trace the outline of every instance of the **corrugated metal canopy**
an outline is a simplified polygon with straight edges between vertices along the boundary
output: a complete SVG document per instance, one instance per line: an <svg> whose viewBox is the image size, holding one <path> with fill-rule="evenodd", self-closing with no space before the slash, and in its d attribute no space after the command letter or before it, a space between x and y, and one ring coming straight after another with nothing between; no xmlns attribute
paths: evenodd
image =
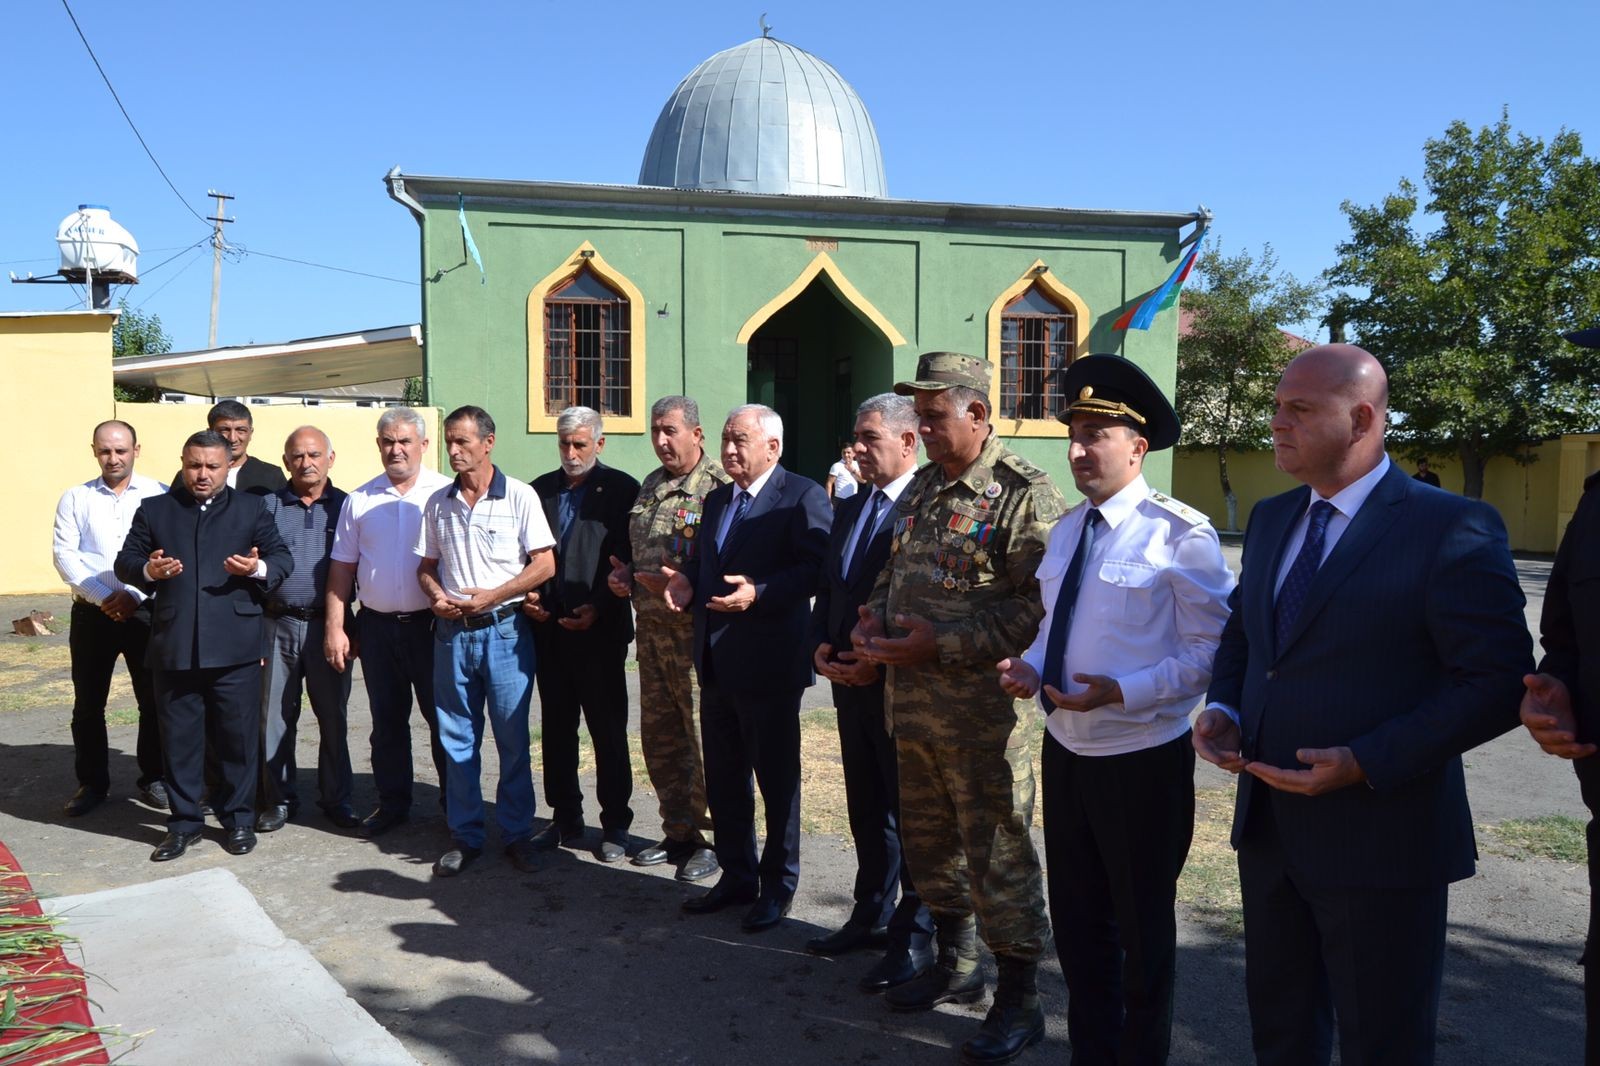
<svg viewBox="0 0 1600 1066"><path fill-rule="evenodd" d="M121 358L113 360L113 382L126 386L153 386L163 390L206 396L328 395L332 393L351 398L391 398L394 382L423 373L421 326L406 325L271 344L236 346L207 350Z"/></svg>
<svg viewBox="0 0 1600 1066"><path fill-rule="evenodd" d="M881 197L887 195L881 151L873 123L859 95L831 65L791 44L764 36L712 55L683 79L665 105L653 129L639 174L639 185L781 194Z"/></svg>

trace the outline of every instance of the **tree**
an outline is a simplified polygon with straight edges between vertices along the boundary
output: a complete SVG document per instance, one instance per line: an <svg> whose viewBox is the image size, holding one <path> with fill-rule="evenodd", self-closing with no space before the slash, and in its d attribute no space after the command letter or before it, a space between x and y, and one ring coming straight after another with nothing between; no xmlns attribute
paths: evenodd
<svg viewBox="0 0 1600 1066"><path fill-rule="evenodd" d="M1182 306L1188 320L1178 342L1177 410L1184 427L1183 444L1216 451L1220 483L1226 503L1228 529L1238 529L1237 501L1228 474L1227 455L1231 449L1269 446L1275 384L1284 366L1305 344L1281 330L1281 326L1313 320L1321 304L1322 286L1278 270L1278 260L1269 243L1256 258L1246 250L1227 257L1216 244L1197 261L1198 285L1184 292Z"/></svg>
<svg viewBox="0 0 1600 1066"><path fill-rule="evenodd" d="M163 329L158 315L143 313L129 307L125 299L119 302L119 316L113 330L113 358L166 353L172 349L172 339ZM121 402L154 402L158 397L159 389L148 386L114 386L114 399Z"/></svg>
<svg viewBox="0 0 1600 1066"><path fill-rule="evenodd" d="M1484 467L1492 456L1524 457L1533 441L1600 426L1600 409L1592 385L1600 375L1600 354L1568 344L1558 334L1593 325L1600 314L1600 165L1583 155L1579 135L1562 129L1549 143L1513 132L1504 110L1498 123L1475 131L1459 120L1425 146L1426 219L1439 223L1431 232L1418 232L1418 189L1408 180L1376 206L1341 205L1352 232L1336 249L1340 260L1325 276L1350 290L1339 299L1358 342L1380 359L1391 376L1391 437L1410 458L1448 449L1461 461L1466 496L1481 498Z"/></svg>

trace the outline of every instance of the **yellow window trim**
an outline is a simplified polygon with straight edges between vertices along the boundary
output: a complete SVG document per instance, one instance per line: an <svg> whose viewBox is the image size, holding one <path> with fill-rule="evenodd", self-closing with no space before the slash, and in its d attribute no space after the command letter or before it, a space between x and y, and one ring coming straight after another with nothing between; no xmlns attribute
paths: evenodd
<svg viewBox="0 0 1600 1066"><path fill-rule="evenodd" d="M645 386L646 325L647 309L642 293L632 281L608 264L589 241L584 240L561 265L534 285L527 300L528 342L528 432L555 434L557 416L544 413L545 303L547 297L586 267L626 297L630 306L629 395L632 414L626 417L608 414L603 415L606 434L643 434L647 429Z"/></svg>
<svg viewBox="0 0 1600 1066"><path fill-rule="evenodd" d="M736 336L736 344L748 344L754 333L774 315L798 297L820 274L834 293L861 318L876 329L894 348L908 343L892 323L867 300L846 277L826 252L820 252L783 291L765 304L747 319Z"/></svg>
<svg viewBox="0 0 1600 1066"><path fill-rule="evenodd" d="M1041 259L1037 259L1020 277L1000 293L989 309L987 320L987 357L993 368L989 398L992 424L1001 435L1011 437L1065 438L1069 434L1068 428L1053 417L1046 419L1003 419L998 416L1000 388L1002 317L1008 304L1036 283L1056 300L1072 310L1075 324L1074 358L1083 353L1091 321L1089 308L1085 301L1051 272Z"/></svg>

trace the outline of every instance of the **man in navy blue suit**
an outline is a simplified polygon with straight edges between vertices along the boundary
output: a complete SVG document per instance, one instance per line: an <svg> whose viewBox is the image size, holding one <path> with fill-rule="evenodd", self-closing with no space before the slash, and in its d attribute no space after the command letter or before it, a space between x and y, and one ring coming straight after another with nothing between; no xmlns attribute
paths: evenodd
<svg viewBox="0 0 1600 1066"><path fill-rule="evenodd" d="M665 594L672 609L694 611L694 660L701 687L701 725L707 794L722 877L709 892L684 901L688 913L709 913L732 905L750 904L741 924L747 933L772 928L786 916L798 883L800 775L799 706L803 690L814 682L806 640L810 603L827 549L832 511L822 486L781 467L783 421L771 408L753 403L733 409L722 430L722 465L733 480L707 495L700 536L709 537L694 573L662 568L669 581ZM766 807L766 838L758 866L756 850L752 772Z"/></svg>
<svg viewBox="0 0 1600 1066"><path fill-rule="evenodd" d="M201 794L205 749L211 743L219 776L210 799L226 832L225 850L242 856L255 848L255 801L260 762L263 603L293 570L293 560L262 497L227 487L228 442L214 431L202 431L186 439L181 477L169 493L145 499L113 564L117 578L150 594L153 604L148 658L158 709L170 805L167 835L150 856L156 862L179 858L202 835Z"/></svg>
<svg viewBox="0 0 1600 1066"><path fill-rule="evenodd" d="M932 964L933 920L914 887L903 860L899 829L899 790L895 741L886 723L884 670L852 649L851 633L889 556L895 506L917 471L919 417L910 398L887 393L867 399L858 409L853 450L864 480L863 489L839 505L812 615L810 640L816 672L832 683L851 832L858 861L852 913L841 929L807 942L811 952L829 957L874 944L887 944L888 951L858 982L863 991L882 992L912 980Z"/></svg>
<svg viewBox="0 0 1600 1066"><path fill-rule="evenodd" d="M1476 852L1460 754L1516 726L1521 679L1533 663L1521 594L1500 518L1490 506L1417 483L1389 461L1383 449L1388 387L1381 364L1361 348L1337 343L1312 349L1293 359L1278 384L1272 429L1277 466L1306 486L1260 502L1248 523L1241 574L1193 740L1199 756L1240 775L1232 840L1238 853L1246 937L1246 982L1256 1058L1262 1064L1328 1063L1336 1024L1344 1066L1432 1063L1442 973L1448 884L1472 875Z"/></svg>

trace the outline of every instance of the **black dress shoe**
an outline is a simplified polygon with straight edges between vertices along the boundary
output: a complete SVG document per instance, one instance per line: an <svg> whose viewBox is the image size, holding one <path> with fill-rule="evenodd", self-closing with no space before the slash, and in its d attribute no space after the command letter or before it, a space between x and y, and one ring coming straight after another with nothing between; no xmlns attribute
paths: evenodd
<svg viewBox="0 0 1600 1066"><path fill-rule="evenodd" d="M1045 1022L1042 1008L1035 1002L1032 1007L1000 1002L997 996L977 1034L963 1043L961 1047L962 1062L976 1066L1010 1062L1017 1058L1026 1048L1042 1040L1045 1032Z"/></svg>
<svg viewBox="0 0 1600 1066"><path fill-rule="evenodd" d="M282 828L289 819L289 807L284 804L278 804L267 808L259 813L255 820L255 828L257 832L266 833L274 832Z"/></svg>
<svg viewBox="0 0 1600 1066"><path fill-rule="evenodd" d="M573 847L581 841L585 831L585 826L581 821L575 822L553 821L531 839L531 845L538 850L551 850L559 846Z"/></svg>
<svg viewBox="0 0 1600 1066"><path fill-rule="evenodd" d="M406 812L396 811L378 807L360 822L360 835L368 839L375 838L406 821L408 817Z"/></svg>
<svg viewBox="0 0 1600 1066"><path fill-rule="evenodd" d="M457 842L451 849L443 854L433 865L433 873L435 877L445 878L457 876L468 868L482 853L481 848L468 846Z"/></svg>
<svg viewBox="0 0 1600 1066"><path fill-rule="evenodd" d="M932 952L919 952L897 947L889 950L860 980L858 986L864 993L881 993L917 978L929 969L933 963Z"/></svg>
<svg viewBox="0 0 1600 1066"><path fill-rule="evenodd" d="M163 781L155 780L141 787L140 794L141 799L148 805L156 809L163 810L170 810L170 799L168 791Z"/></svg>
<svg viewBox="0 0 1600 1066"><path fill-rule="evenodd" d="M256 832L247 826L237 826L227 831L224 847L227 852L234 855L244 855L253 851L257 843Z"/></svg>
<svg viewBox="0 0 1600 1066"><path fill-rule="evenodd" d="M355 828L363 824L363 820L357 815L349 805L340 805L323 809L325 816L337 827L344 829Z"/></svg>
<svg viewBox="0 0 1600 1066"><path fill-rule="evenodd" d="M704 894L684 900L680 908L685 912L692 914L704 914L713 913L727 907L753 903L757 900L758 894L755 886L733 887L725 877Z"/></svg>
<svg viewBox="0 0 1600 1066"><path fill-rule="evenodd" d="M887 930L883 927L874 928L869 924L851 920L838 930L824 936L809 939L806 944L807 951L824 956L836 956L858 949L880 946L886 942Z"/></svg>
<svg viewBox="0 0 1600 1066"><path fill-rule="evenodd" d="M780 899L762 896L750 907L741 920L741 929L748 933L760 932L777 926L788 913L792 904L792 898Z"/></svg>
<svg viewBox="0 0 1600 1066"><path fill-rule="evenodd" d="M175 859L183 855L189 846L201 839L202 834L199 830L191 832L168 832L164 838L152 852L150 858L154 862L163 862Z"/></svg>
<svg viewBox="0 0 1600 1066"><path fill-rule="evenodd" d="M63 811L67 817L76 817L86 814L105 801L107 794L103 791L98 791L86 786L81 786L64 806Z"/></svg>
<svg viewBox="0 0 1600 1066"><path fill-rule="evenodd" d="M669 838L643 849L635 854L631 861L634 866L645 867L657 865L672 861L676 861L689 855L694 847L688 842L673 841Z"/></svg>
<svg viewBox="0 0 1600 1066"><path fill-rule="evenodd" d="M684 882L694 882L702 880L717 872L720 868L714 850L708 847L701 847L696 849L679 870L676 876L677 880Z"/></svg>

